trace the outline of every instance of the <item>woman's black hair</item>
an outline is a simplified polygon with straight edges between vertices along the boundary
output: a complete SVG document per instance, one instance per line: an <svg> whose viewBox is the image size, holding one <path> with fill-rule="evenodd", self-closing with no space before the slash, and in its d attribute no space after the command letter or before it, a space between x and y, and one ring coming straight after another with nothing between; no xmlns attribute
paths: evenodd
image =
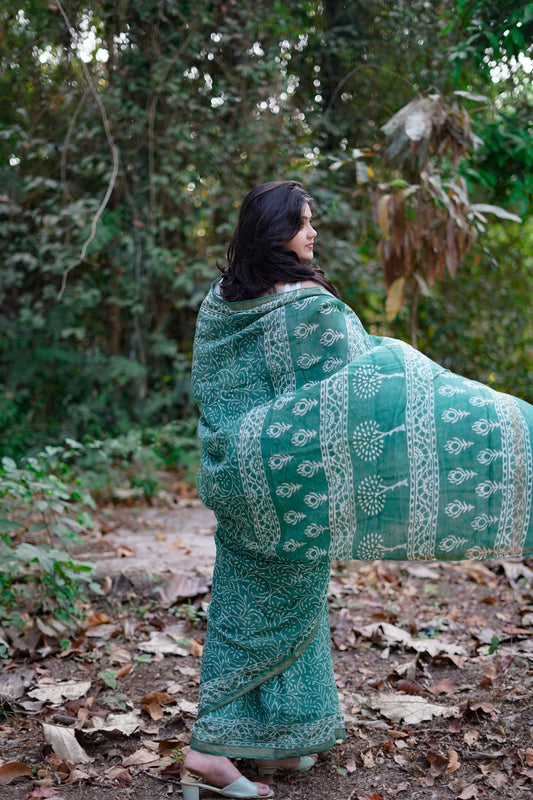
<svg viewBox="0 0 533 800"><path fill-rule="evenodd" d="M300 229L303 209L307 203L313 211L315 205L313 200L300 183L295 181L273 181L254 188L245 198L241 206L236 227L230 240L227 252L227 264L220 269L223 273L220 285L222 296L230 302L252 299L271 292L275 283L313 280L338 297L337 291L321 270L300 261L296 253L286 248L286 243L292 239Z"/></svg>

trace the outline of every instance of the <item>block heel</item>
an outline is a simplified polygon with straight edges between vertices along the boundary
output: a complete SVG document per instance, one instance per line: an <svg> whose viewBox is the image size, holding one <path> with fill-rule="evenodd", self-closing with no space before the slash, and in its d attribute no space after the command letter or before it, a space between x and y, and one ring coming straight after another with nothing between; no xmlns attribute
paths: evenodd
<svg viewBox="0 0 533 800"><path fill-rule="evenodd" d="M183 796L183 800L199 800L199 787L189 784L182 783L181 785Z"/></svg>

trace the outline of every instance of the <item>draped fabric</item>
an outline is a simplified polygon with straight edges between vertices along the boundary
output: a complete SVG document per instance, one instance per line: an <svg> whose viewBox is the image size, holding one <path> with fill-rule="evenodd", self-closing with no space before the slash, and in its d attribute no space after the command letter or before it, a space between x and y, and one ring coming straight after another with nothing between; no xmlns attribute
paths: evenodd
<svg viewBox="0 0 533 800"><path fill-rule="evenodd" d="M318 286L231 304L210 290L198 317L193 363L193 388L201 413L199 432L203 447L197 487L201 498L217 515L217 557L201 677L199 713L192 740L193 747L210 753L271 758L315 752L331 746L344 733L331 666L326 603L330 561L349 559L445 560L516 556L533 553L533 406L450 372L399 340L367 334L353 310Z"/></svg>

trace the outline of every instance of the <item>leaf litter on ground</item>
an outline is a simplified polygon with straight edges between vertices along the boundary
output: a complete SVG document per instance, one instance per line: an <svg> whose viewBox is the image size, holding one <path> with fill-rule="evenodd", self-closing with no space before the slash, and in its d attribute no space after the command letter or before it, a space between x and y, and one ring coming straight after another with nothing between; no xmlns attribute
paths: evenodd
<svg viewBox="0 0 533 800"><path fill-rule="evenodd" d="M495 790L514 800L531 797L533 777L531 674L533 631L526 618L533 610L530 562L496 562L441 565L371 562L335 565L329 597L334 661L339 690L347 718L347 739L321 758L309 784L307 776L280 778L280 797L305 800L310 785L314 796L342 800L359 797L408 797L412 800L429 800L436 791L458 798L480 798ZM0 723L0 787L9 781L10 800L58 796L63 800L113 800L125 790L139 800L152 800L179 778L180 760L196 714L200 662L209 584L170 573L155 585L130 575L107 580L108 594L86 609L86 628L75 634L66 648L46 634L19 642L0 671L0 705L6 711ZM187 590L187 609L178 606ZM29 748L32 758L18 757Z"/></svg>

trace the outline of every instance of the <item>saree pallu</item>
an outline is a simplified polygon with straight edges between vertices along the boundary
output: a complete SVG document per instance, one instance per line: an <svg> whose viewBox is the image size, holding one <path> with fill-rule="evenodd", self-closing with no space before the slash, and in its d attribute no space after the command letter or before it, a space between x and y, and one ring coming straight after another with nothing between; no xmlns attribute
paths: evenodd
<svg viewBox="0 0 533 800"><path fill-rule="evenodd" d="M199 433L203 447L197 487L203 502L215 512L217 552L207 634L203 653L198 716L191 744L197 750L221 755L277 758L325 750L344 735L331 661L326 601L331 561L348 559L447 560L516 556L533 554L533 406L448 371L399 340L369 335L351 308L318 287L229 304L211 289L198 316L193 362L193 389L201 414Z"/></svg>

